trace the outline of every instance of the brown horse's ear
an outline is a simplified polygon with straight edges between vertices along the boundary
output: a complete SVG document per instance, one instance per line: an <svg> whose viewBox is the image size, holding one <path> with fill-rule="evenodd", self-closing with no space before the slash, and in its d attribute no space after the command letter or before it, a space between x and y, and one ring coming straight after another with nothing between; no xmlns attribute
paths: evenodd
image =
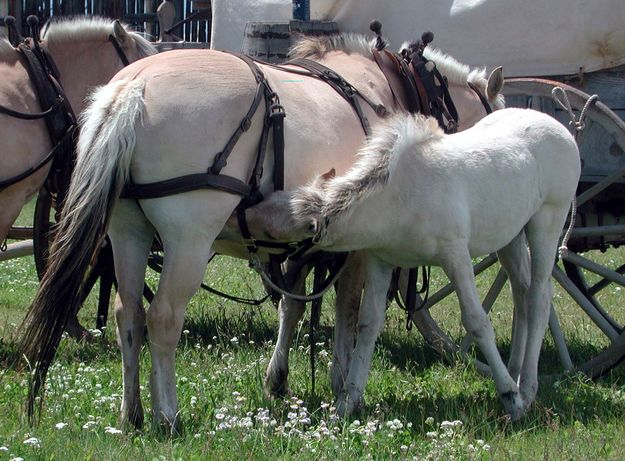
<svg viewBox="0 0 625 461"><path fill-rule="evenodd" d="M502 90L504 83L503 70L501 66L494 69L491 73L489 77L487 82L486 93L487 99L491 100L497 97L497 96Z"/></svg>
<svg viewBox="0 0 625 461"><path fill-rule="evenodd" d="M128 48L132 42L132 38L126 30L119 20L115 20L113 24L113 34L122 47Z"/></svg>

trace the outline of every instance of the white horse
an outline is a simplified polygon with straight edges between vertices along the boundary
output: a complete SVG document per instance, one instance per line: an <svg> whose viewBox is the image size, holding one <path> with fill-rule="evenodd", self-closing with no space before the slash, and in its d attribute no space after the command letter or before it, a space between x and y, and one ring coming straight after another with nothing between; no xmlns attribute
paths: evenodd
<svg viewBox="0 0 625 461"><path fill-rule="evenodd" d="M575 141L565 127L549 116L532 110L504 109L488 116L472 128L458 134L444 135L432 118L398 116L380 128L375 136L360 150L358 162L343 176L323 175L310 185L291 192L276 193L265 202L249 210L250 229L256 233L268 228L276 240L294 241L313 236L320 249L331 251L366 251L366 272L365 293L358 320L358 337L344 387L337 405L339 412L349 414L361 403L376 339L383 325L386 295L393 266L440 265L454 286L460 302L463 323L491 366L497 391L511 419L518 419L534 401L537 390L538 357L548 320L552 290L550 278L559 239L580 176L580 159ZM511 356L516 358L507 370L496 348L493 328L481 305L475 286L471 258L495 251L510 278L518 324L514 334Z"/></svg>
<svg viewBox="0 0 625 461"><path fill-rule="evenodd" d="M83 120L76 168L50 259L50 265L25 322L23 349L32 362L37 363L33 396L39 390L55 352L67 314L80 300L78 294L89 262L107 230L112 243L119 286L116 307L117 332L122 355L124 391L121 412L121 422L141 426L144 417L139 394L139 356L146 324L152 360L151 383L152 409L155 423L170 427L179 422L175 380L175 349L180 337L186 305L199 286L212 248L227 254L247 256L239 233L221 232L241 197L218 189L195 190L159 198L135 200L119 199L122 188L131 180L140 184L205 172L239 127L245 128L221 172L246 183L256 161L258 146L266 116L264 103L248 122L242 121L257 97L258 86L249 65L238 57L220 52L191 50L158 54L127 67L95 94ZM332 166L346 172L365 136L355 110L331 87L317 78L258 64L285 109L285 189L292 189ZM381 103L390 111L399 110L382 71L374 63L370 45L363 37L348 35L303 40L296 50L297 56L314 58L340 74L377 108ZM142 291L148 252L157 233L164 247L164 265L157 292L146 313L143 308ZM486 110L465 79L449 76L451 90L463 125L483 117ZM478 72L470 73L483 96L494 106L503 104L498 93L502 84L500 70L491 81ZM382 120L380 114L364 102L361 108L373 126ZM259 188L268 197L273 189L271 174L264 174ZM273 155L266 155L264 172L273 171Z"/></svg>

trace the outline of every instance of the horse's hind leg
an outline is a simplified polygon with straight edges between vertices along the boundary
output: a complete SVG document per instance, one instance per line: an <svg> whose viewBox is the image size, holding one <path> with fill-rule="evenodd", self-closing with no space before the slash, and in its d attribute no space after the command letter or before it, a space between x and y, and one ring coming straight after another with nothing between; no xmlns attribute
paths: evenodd
<svg viewBox="0 0 625 461"><path fill-rule="evenodd" d="M158 233L163 244L164 254L163 268L156 294L147 311L146 320L152 364L150 379L153 417L156 426L166 430L180 430L179 424L175 372L175 351L181 335L186 306L202 282L213 242L234 209L239 198L235 195L213 191L198 191L152 200L141 201L141 205L147 217Z"/></svg>
<svg viewBox="0 0 625 461"><path fill-rule="evenodd" d="M511 286L514 308L511 351L508 363L508 370L512 378L517 382L520 374L524 358L527 339L527 325L528 321L526 297L530 282L530 259L524 232L520 232L506 247L497 252L498 259L506 272Z"/></svg>
<svg viewBox="0 0 625 461"><path fill-rule="evenodd" d="M517 385L508 372L496 347L494 330L488 316L482 307L476 287L471 259L466 245L460 243L456 245L448 245L447 250L441 261L441 265L447 275L454 286L460 302L462 322L465 328L479 347L491 368L497 391L507 412L513 420L520 418L524 411L524 405Z"/></svg>
<svg viewBox="0 0 625 461"><path fill-rule="evenodd" d="M122 356L123 395L120 418L123 425L129 424L137 428L143 425L143 409L141 404L139 388L139 355L144 341L145 315L143 304L143 288L147 258L153 239L154 231L134 201L122 200L116 206L109 228L109 234L113 248L116 275L118 282L118 293L115 304L115 312L117 331L117 338Z"/></svg>
<svg viewBox="0 0 625 461"><path fill-rule="evenodd" d="M555 259L560 234L566 218L567 209L545 206L530 220L526 228L526 233L531 255L531 281L527 296L528 320L528 338L520 378L520 388L527 405L531 404L535 398L538 386L538 359L549 317L553 289L551 281L551 275Z"/></svg>

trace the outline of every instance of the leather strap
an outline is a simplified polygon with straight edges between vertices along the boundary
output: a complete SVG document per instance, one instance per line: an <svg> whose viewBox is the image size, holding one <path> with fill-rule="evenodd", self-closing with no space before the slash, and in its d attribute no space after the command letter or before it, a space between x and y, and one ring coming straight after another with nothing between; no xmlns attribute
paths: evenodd
<svg viewBox="0 0 625 461"><path fill-rule="evenodd" d="M251 186L238 179L224 174L216 175L204 173L198 173L179 177L161 181L144 184L129 184L125 186L120 198L147 199L158 198L182 193L200 189L215 189L243 196L247 196L251 191Z"/></svg>

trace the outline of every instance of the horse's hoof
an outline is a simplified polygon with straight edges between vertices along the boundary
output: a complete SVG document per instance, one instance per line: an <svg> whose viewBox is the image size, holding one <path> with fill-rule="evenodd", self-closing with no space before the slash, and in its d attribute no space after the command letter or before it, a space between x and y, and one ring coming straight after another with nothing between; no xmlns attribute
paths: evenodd
<svg viewBox="0 0 625 461"><path fill-rule="evenodd" d="M511 421L517 421L525 415L527 408L524 401L519 392L515 392L511 391L500 395L504 408Z"/></svg>
<svg viewBox="0 0 625 461"><path fill-rule="evenodd" d="M93 339L93 335L85 328L79 323L78 319L75 316L69 319L65 327L65 331L70 337L79 342L83 341L88 342Z"/></svg>

